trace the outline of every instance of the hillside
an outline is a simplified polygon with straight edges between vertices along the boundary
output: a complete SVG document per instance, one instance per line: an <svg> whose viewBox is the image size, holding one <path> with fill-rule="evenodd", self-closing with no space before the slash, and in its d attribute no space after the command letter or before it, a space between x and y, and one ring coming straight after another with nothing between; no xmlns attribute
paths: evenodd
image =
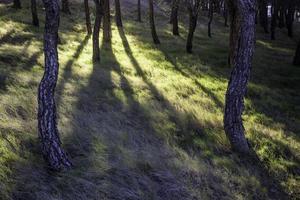
<svg viewBox="0 0 300 200"><path fill-rule="evenodd" d="M0 199L78 200L83 199L148 200L235 199L300 199L300 69L291 64L298 39L287 39L285 30L278 30L277 40L271 41L258 26L256 49L251 79L247 94L245 112L243 117L248 140L260 161L253 158L242 157L232 152L223 129L224 98L231 69L227 65L229 29L223 26L222 17L216 16L213 23L213 38L207 38L207 16L204 12L200 17L194 40L194 53L190 54L185 53L186 23L180 26L181 37L173 37L167 16L160 14L156 16L158 34L162 45L153 45L145 8L143 14L143 23L136 22L136 6L129 1L122 5L124 29L116 28L112 17L112 45L101 44L101 64L92 63L92 38L86 35L84 7L76 1L71 4L72 15L61 14L59 54L60 69L56 95L58 110L58 126L64 148L69 155L74 166L71 170L63 172L53 172L48 170L41 155L37 131L37 88L43 74L43 28L32 27L29 0L24 0L22 10L15 10L5 3L0 5ZM39 16L42 24L44 23L43 12L40 5ZM300 26L298 22L295 35L300 35ZM186 21L185 17L180 17L181 22Z"/></svg>

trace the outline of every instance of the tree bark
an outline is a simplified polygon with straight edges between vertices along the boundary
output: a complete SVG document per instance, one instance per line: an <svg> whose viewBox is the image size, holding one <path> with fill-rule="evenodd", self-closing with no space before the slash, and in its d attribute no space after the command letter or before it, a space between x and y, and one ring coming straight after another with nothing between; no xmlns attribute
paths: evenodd
<svg viewBox="0 0 300 200"><path fill-rule="evenodd" d="M228 27L228 12L227 3L225 0L224 5L223 15L224 19L224 26L227 27Z"/></svg>
<svg viewBox="0 0 300 200"><path fill-rule="evenodd" d="M278 11L278 7L277 0L273 0L272 8L272 12L271 27L271 40L275 40L276 38L275 33L277 25Z"/></svg>
<svg viewBox="0 0 300 200"><path fill-rule="evenodd" d="M40 83L38 93L38 123L39 137L41 142L42 152L45 159L48 163L51 169L55 170L59 170L66 169L71 167L71 163L67 157L65 153L61 147L61 143L57 127L56 114L56 108L54 96L56 84L57 82L59 65L58 61L57 42L58 38L59 18L59 4L58 0L43 0L46 14L45 26L44 41L45 67L44 75Z"/></svg>
<svg viewBox="0 0 300 200"><path fill-rule="evenodd" d="M103 6L100 0L94 0L95 5L96 9L96 14L94 26L93 35L93 62L99 62L100 60L100 50L99 37L101 22L103 14Z"/></svg>
<svg viewBox="0 0 300 200"><path fill-rule="evenodd" d="M69 6L69 0L62 0L62 12L66 13L67 14L71 14L71 12Z"/></svg>
<svg viewBox="0 0 300 200"><path fill-rule="evenodd" d="M13 8L17 9L21 9L21 4L20 0L13 0Z"/></svg>
<svg viewBox="0 0 300 200"><path fill-rule="evenodd" d="M153 0L149 0L149 15L150 25L152 37L154 43L156 44L160 44L160 42L156 32L155 24L154 19L154 15Z"/></svg>
<svg viewBox="0 0 300 200"><path fill-rule="evenodd" d="M280 28L284 28L285 26L284 15L285 17L284 12L285 12L284 3L281 3L281 4L279 12L279 22L278 27Z"/></svg>
<svg viewBox="0 0 300 200"><path fill-rule="evenodd" d="M31 7L32 17L32 21L33 25L39 27L39 21L37 11L36 0L31 0Z"/></svg>
<svg viewBox="0 0 300 200"><path fill-rule="evenodd" d="M141 15L141 0L138 0L137 7L137 20L138 22L142 22Z"/></svg>
<svg viewBox="0 0 300 200"><path fill-rule="evenodd" d="M211 32L211 25L213 18L213 2L214 1L210 0L209 9L209 15L208 30L208 37L212 38L210 37L212 37Z"/></svg>
<svg viewBox="0 0 300 200"><path fill-rule="evenodd" d="M110 4L109 0L102 0L103 2L103 15L104 13L103 18L103 41L107 43L110 43L111 41L111 28L110 11Z"/></svg>
<svg viewBox="0 0 300 200"><path fill-rule="evenodd" d="M171 18L172 18L172 27L173 27L172 29L173 35L179 36L178 18L179 1L180 0L173 0L173 10Z"/></svg>
<svg viewBox="0 0 300 200"><path fill-rule="evenodd" d="M231 20L230 43L230 60L233 67L230 78L226 94L224 121L224 129L234 151L244 154L249 154L249 147L244 132L245 132L242 119L242 115L244 108L244 98L248 81L249 80L255 43L255 0L230 0L229 5Z"/></svg>
<svg viewBox="0 0 300 200"><path fill-rule="evenodd" d="M88 0L84 0L85 13L86 19L86 23L87 31L88 35L92 34L91 20L90 17L89 3Z"/></svg>
<svg viewBox="0 0 300 200"><path fill-rule="evenodd" d="M121 0L115 0L115 10L116 16L115 14L116 25L119 27L123 27L121 14L120 1Z"/></svg>
<svg viewBox="0 0 300 200"><path fill-rule="evenodd" d="M287 11L288 11L287 16L286 23L288 31L288 36L292 38L293 36L293 25L294 17L295 7L292 0L290 0Z"/></svg>
<svg viewBox="0 0 300 200"><path fill-rule="evenodd" d="M297 66L300 66L300 42L299 40L297 47L294 59L293 64Z"/></svg>
<svg viewBox="0 0 300 200"><path fill-rule="evenodd" d="M268 13L267 0L261 0L260 4L260 8L259 15L260 24L263 28L265 33L269 33L269 26Z"/></svg>

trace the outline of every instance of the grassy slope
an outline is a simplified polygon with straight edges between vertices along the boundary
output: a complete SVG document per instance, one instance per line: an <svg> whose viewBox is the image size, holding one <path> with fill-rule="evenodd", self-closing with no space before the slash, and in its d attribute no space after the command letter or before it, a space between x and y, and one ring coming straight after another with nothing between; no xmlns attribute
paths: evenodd
<svg viewBox="0 0 300 200"><path fill-rule="evenodd" d="M162 46L153 46L147 23L136 23L132 7L127 11L124 21L124 32L112 26L112 46L102 45L102 63L93 65L91 61L91 39L85 35L83 8L74 5L72 16L62 16L60 34L62 43L59 47L60 57L60 77L57 89L57 98L59 118L59 128L64 146L75 166L70 172L53 174L47 171L39 152L36 125L36 91L43 72L42 35L44 29L32 27L27 1L25 8L17 12L4 6L0 6L0 188L0 199L191 199L250 199L281 198L287 193L294 198L300 198L299 188L300 144L299 136L300 128L299 86L300 68L293 67L290 63L292 59L295 42L287 38L284 32L280 32L277 41L271 42L265 35L258 33L256 55L254 60L253 73L247 96L244 119L247 137L263 163L255 163L232 154L222 128L222 113L224 105L224 96L230 71L226 64L227 52L228 30L216 21L213 28L213 39L208 39L206 35L205 18L201 20L194 42L194 55L187 55L184 49L186 33L182 33L182 37L172 37L165 17L158 17L158 28Z"/></svg>

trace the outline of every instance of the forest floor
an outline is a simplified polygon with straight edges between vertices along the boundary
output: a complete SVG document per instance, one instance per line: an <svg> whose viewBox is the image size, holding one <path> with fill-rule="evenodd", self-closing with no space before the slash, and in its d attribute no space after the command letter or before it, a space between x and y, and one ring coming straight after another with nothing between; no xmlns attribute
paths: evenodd
<svg viewBox="0 0 300 200"><path fill-rule="evenodd" d="M69 155L74 165L71 170L59 173L49 171L40 153L37 131L37 88L43 74L43 27L37 28L32 26L29 1L25 0L22 10L15 10L6 5L0 5L0 199L78 200L83 199L148 200L221 199L300 199L300 69L291 65L297 39L287 38L285 30L278 30L277 40L273 41L258 28L256 49L251 79L246 98L245 112L243 117L248 140L260 161L253 159L241 157L233 153L223 130L224 97L231 68L227 66L228 44L228 28L224 27L221 17L215 17L212 30L214 35L211 39L207 37L207 19L204 14L200 18L194 40L194 51L192 55L185 53L186 25L180 24L181 37L172 36L168 18L161 16L156 17L158 34L162 45L153 45L145 9L142 24L135 21L136 15L135 4L122 9L124 28L120 30L112 23L112 44L101 44L101 64L92 64L92 39L86 35L83 6L75 3L71 3L72 15L61 15L60 33L61 43L59 47L60 71L56 94L58 110L58 126L64 148ZM41 24L45 23L41 6L39 12ZM299 35L300 27L297 23L295 35ZM187 20L181 17L181 21Z"/></svg>

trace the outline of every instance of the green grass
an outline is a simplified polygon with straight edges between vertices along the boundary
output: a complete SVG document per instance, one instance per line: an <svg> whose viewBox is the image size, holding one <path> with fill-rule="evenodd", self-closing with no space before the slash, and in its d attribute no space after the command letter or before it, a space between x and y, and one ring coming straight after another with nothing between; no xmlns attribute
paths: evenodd
<svg viewBox="0 0 300 200"><path fill-rule="evenodd" d="M286 37L285 31L278 31L278 40L272 42L258 27L257 45L251 79L247 93L245 113L243 118L248 139L262 163L243 158L231 152L229 143L223 130L223 121L224 97L230 72L227 62L228 48L228 28L223 27L220 18L216 18L213 25L213 39L208 39L206 31L206 18L202 15L194 40L194 53L190 55L185 53L185 27L181 24L181 37L172 37L166 16L157 16L157 28L162 45L153 45L146 18L143 23L136 23L134 9L129 6L124 11L124 32L112 24L112 45L101 44L101 64L91 63L92 51L92 41L85 33L83 6L73 3L71 16L62 15L60 31L61 43L59 47L60 68L59 81L57 86L58 124L63 144L74 165L73 169L67 172L55 173L48 171L40 154L36 120L37 106L36 96L38 85L43 73L43 28L35 28L30 25L31 19L27 0L22 10L16 11L5 5L0 5L0 188L0 199L166 199L278 199L288 196L294 199L300 198L300 142L299 138L300 126L300 84L300 69L291 65L296 42ZM43 25L43 12L39 9L41 21ZM299 24L296 29L299 34Z"/></svg>

